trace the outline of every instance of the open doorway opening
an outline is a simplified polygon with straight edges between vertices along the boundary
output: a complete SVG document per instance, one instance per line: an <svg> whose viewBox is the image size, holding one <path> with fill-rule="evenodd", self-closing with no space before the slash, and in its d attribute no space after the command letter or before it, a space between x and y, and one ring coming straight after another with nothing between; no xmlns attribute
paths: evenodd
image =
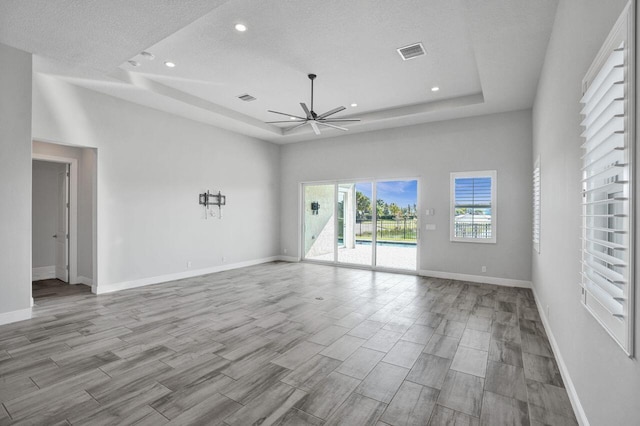
<svg viewBox="0 0 640 426"><path fill-rule="evenodd" d="M33 208L32 219L32 255L33 281L55 278L68 284L69 268L69 172L70 164L45 161L34 160L32 166L32 204Z"/></svg>
<svg viewBox="0 0 640 426"><path fill-rule="evenodd" d="M33 141L32 184L32 295L36 304L41 299L80 293L90 293L94 282L95 225L96 219L95 198L96 166L96 149L69 146Z"/></svg>

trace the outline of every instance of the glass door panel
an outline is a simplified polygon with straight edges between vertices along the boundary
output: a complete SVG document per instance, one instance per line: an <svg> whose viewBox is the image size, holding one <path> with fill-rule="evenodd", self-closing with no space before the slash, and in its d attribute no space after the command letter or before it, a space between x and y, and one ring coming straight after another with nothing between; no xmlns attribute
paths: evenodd
<svg viewBox="0 0 640 426"><path fill-rule="evenodd" d="M319 185L304 185L304 258L310 260L335 261L336 232L335 231L336 221L334 216L335 208L335 184L321 184Z"/></svg>
<svg viewBox="0 0 640 426"><path fill-rule="evenodd" d="M371 266L372 262L372 245L371 241L372 231L372 185L369 181L365 183L342 183L338 185L338 202L337 206L338 216L338 262L352 264Z"/></svg>
<svg viewBox="0 0 640 426"><path fill-rule="evenodd" d="M417 180L398 180L396 181L382 181L376 182L376 261L375 265L380 267L397 269L416 270L417 260L417 237L418 223L417 216Z"/></svg>

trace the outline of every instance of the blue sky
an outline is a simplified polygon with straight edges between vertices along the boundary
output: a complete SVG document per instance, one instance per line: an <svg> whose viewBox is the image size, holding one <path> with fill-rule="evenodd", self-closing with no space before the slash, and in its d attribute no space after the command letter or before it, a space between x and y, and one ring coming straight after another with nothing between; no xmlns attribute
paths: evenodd
<svg viewBox="0 0 640 426"><path fill-rule="evenodd" d="M384 200L387 204L395 203L401 207L417 204L417 180L411 180L409 181L385 181L377 182L377 198ZM356 186L356 190L371 198L372 194L371 183L358 183Z"/></svg>

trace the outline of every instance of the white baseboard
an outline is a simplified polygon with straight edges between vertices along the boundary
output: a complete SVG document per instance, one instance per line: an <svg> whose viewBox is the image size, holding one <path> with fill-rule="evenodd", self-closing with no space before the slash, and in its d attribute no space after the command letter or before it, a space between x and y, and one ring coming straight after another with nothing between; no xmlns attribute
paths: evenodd
<svg viewBox="0 0 640 426"><path fill-rule="evenodd" d="M278 256L278 260L286 262L291 262L295 263L300 261L300 259L296 257L292 256L284 256L280 255L282 256Z"/></svg>
<svg viewBox="0 0 640 426"><path fill-rule="evenodd" d="M36 281L48 279L52 279L56 278L56 268L54 264L53 266L49 266L39 267L32 268L32 281Z"/></svg>
<svg viewBox="0 0 640 426"><path fill-rule="evenodd" d="M230 264L220 265L212 267L158 276L109 284L99 284L96 289L92 287L92 291L97 294L102 294L129 289L155 284L183 279L198 276L256 265L280 260L279 255L266 258L258 259Z"/></svg>
<svg viewBox="0 0 640 426"><path fill-rule="evenodd" d="M560 351L559 347L551 329L546 313L540 304L540 300L534 287L532 287L535 301L550 343L562 377L568 395L578 422L582 426L589 426L589 422L583 407L579 399L578 395Z"/></svg>
<svg viewBox="0 0 640 426"><path fill-rule="evenodd" d="M93 279L91 278L86 277L82 276L77 276L76 280L75 280L74 284L84 284L91 287L93 284Z"/></svg>
<svg viewBox="0 0 640 426"><path fill-rule="evenodd" d="M2 325L20 321L31 319L32 315L32 307L24 309L2 313L0 313L0 325Z"/></svg>
<svg viewBox="0 0 640 426"><path fill-rule="evenodd" d="M481 276L447 272L426 270L419 270L417 275L446 279L450 279L480 283L490 284L502 286L526 288L532 288L532 284L531 281L520 280L485 276Z"/></svg>

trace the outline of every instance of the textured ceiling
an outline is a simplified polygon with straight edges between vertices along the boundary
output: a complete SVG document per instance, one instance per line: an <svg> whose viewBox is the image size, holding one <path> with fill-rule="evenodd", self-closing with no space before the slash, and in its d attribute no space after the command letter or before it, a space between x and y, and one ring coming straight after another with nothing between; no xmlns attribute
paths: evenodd
<svg viewBox="0 0 640 426"><path fill-rule="evenodd" d="M557 0L406 0L400 1L362 0L338 1L282 0L172 1L138 0L134 1L0 0L0 42L37 54L33 67L38 73L50 75L93 90L270 141L282 143L318 138L307 126L285 135L280 127L263 123L279 117L266 111L270 109L301 115L300 102L310 103L308 72L318 74L315 86L315 110L318 114L343 104L348 109L336 116L356 116L363 121L349 125L350 133L531 107L553 22ZM427 55L403 62L395 49L416 42L423 42ZM244 103L236 96L248 93L258 100ZM157 57L151 62L138 54L145 49ZM232 29L239 21L249 28L243 34ZM327 129L320 137L340 135L339 130ZM171 70L163 65L168 59L178 65ZM142 66L132 68L128 61L135 58ZM431 92L432 85L441 87L439 92Z"/></svg>

